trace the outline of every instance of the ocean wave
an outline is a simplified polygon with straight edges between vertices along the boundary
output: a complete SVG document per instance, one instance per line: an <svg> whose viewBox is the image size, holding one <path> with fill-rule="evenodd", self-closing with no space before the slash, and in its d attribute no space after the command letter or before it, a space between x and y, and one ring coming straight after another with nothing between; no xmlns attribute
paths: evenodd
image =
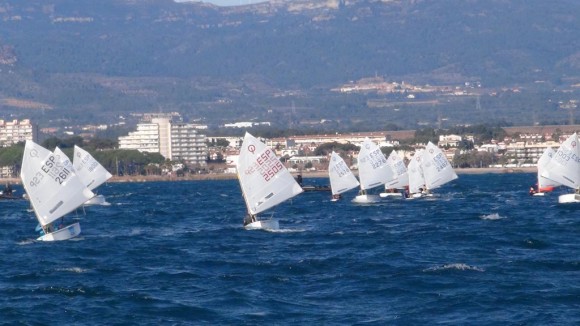
<svg viewBox="0 0 580 326"><path fill-rule="evenodd" d="M482 268L476 267L477 266L472 266L462 263L455 263L451 264L447 264L439 266L432 267L422 270L425 272L439 271L446 270L475 271L482 272L486 271Z"/></svg>
<svg viewBox="0 0 580 326"><path fill-rule="evenodd" d="M506 218L502 216L501 216L497 213L491 213L493 214L484 215L480 216L481 219L488 220L497 220Z"/></svg>
<svg viewBox="0 0 580 326"><path fill-rule="evenodd" d="M79 267L70 267L66 268L60 268L56 269L56 271L61 272L66 272L79 273L83 273L88 272L88 269L86 269Z"/></svg>

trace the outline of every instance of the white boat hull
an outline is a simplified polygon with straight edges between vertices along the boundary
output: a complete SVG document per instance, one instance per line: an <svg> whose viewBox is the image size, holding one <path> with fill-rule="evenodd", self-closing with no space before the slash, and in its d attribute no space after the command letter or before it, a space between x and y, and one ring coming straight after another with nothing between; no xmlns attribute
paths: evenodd
<svg viewBox="0 0 580 326"><path fill-rule="evenodd" d="M87 201L82 205L87 206L91 206L100 205L107 206L111 204L109 203L108 203L103 195L96 195Z"/></svg>
<svg viewBox="0 0 580 326"><path fill-rule="evenodd" d="M80 224L77 222L59 230L49 233L37 238L38 241L58 241L67 240L78 236L81 232Z"/></svg>
<svg viewBox="0 0 580 326"><path fill-rule="evenodd" d="M580 203L580 195L576 194L563 194L565 195L560 195L558 198L558 203L562 204L567 203Z"/></svg>
<svg viewBox="0 0 580 326"><path fill-rule="evenodd" d="M261 229L268 230L278 230L279 228L279 224L277 220L269 219L271 220L261 220L253 222L244 226L245 230L257 230Z"/></svg>
<svg viewBox="0 0 580 326"><path fill-rule="evenodd" d="M365 194L367 195L357 195L352 201L353 203L364 204L376 203L380 202L380 197L376 195L371 195Z"/></svg>
<svg viewBox="0 0 580 326"><path fill-rule="evenodd" d="M390 193L384 192L379 194L379 196L382 198L401 198L403 197L402 193L398 192L395 193Z"/></svg>
<svg viewBox="0 0 580 326"><path fill-rule="evenodd" d="M534 193L533 196L545 196L545 193L543 192L537 192L539 193Z"/></svg>

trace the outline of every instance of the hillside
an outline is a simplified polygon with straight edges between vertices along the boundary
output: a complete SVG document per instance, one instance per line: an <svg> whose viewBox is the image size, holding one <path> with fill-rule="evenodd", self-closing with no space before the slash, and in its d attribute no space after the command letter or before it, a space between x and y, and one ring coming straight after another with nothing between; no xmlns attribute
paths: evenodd
<svg viewBox="0 0 580 326"><path fill-rule="evenodd" d="M0 106L5 115L43 117L43 124L70 123L71 116L80 122L107 122L124 113L149 111L180 111L186 119L203 118L212 126L234 120L262 119L304 128L304 120L341 120L341 128L381 127L376 121L410 127L422 123L460 123L472 123L489 119L517 124L565 122L578 115L562 109L558 103L577 99L580 80L579 22L574 13L580 12L580 2L571 0L546 1L486 0L284 1L280 0L238 7L218 7L202 3L177 3L167 0L0 0ZM421 94L416 101L409 101L406 94L382 94L375 92L344 95L330 90L374 75L386 82L463 87L466 83L482 85L468 97L440 99L441 94ZM405 112L381 109L378 114L376 107L403 108ZM387 100L387 105L368 105ZM479 112L464 112L477 107Z"/></svg>

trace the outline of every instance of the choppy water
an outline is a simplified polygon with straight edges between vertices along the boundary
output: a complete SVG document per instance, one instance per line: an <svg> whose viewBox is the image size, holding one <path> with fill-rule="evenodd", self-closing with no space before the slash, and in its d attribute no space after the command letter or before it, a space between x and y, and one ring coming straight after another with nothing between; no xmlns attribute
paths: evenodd
<svg viewBox="0 0 580 326"><path fill-rule="evenodd" d="M533 174L488 174L484 175L460 175L459 179L439 190L439 197L427 200L390 200L374 206L355 206L348 201L356 192L348 193L342 202L331 203L329 193L303 193L290 202L280 205L271 212L280 222L281 232L245 231L241 226L245 208L237 181L198 181L194 182L110 184L99 189L113 205L106 207L91 207L73 217L81 221L82 236L71 241L44 243L34 241L36 221L25 202L0 202L0 324L97 324L101 325L234 324L300 325L475 324L580 325L580 205L557 206L557 196L531 197L526 194L534 179ZM323 179L305 181L325 183Z"/></svg>

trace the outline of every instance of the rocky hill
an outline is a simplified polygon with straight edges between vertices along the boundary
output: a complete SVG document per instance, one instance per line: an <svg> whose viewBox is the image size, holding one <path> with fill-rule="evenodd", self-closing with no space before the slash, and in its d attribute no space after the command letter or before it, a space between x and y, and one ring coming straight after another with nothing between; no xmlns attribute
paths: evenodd
<svg viewBox="0 0 580 326"><path fill-rule="evenodd" d="M349 129L361 126L360 113L374 112L368 103L385 100L403 107L408 95L391 97L373 92L345 96L330 90L369 77L378 77L387 82L448 86L480 85L477 101L472 97L443 106L440 98L423 96L424 104L412 104L428 111L430 123L454 116L453 123L473 123L489 119L490 112L462 115L461 107L492 109L494 119L517 123L523 111L529 113L529 120L521 123L567 121L570 111L560 111L557 103L577 99L580 76L580 48L578 44L580 2L573 0L447 0L326 0L276 0L265 3L235 7L218 7L200 2L178 3L168 0L0 0L0 106L5 113L20 116L46 117L44 124L55 124L57 119L69 121L71 116L83 121L109 121L119 114L141 111L179 111L189 119L204 117L212 125L235 119L260 119L298 124L307 119L349 120ZM422 122L426 116L424 111L408 110L404 117L395 112L378 114L391 123L408 126ZM11 105L22 101L37 103L36 107L50 109L34 110Z"/></svg>

